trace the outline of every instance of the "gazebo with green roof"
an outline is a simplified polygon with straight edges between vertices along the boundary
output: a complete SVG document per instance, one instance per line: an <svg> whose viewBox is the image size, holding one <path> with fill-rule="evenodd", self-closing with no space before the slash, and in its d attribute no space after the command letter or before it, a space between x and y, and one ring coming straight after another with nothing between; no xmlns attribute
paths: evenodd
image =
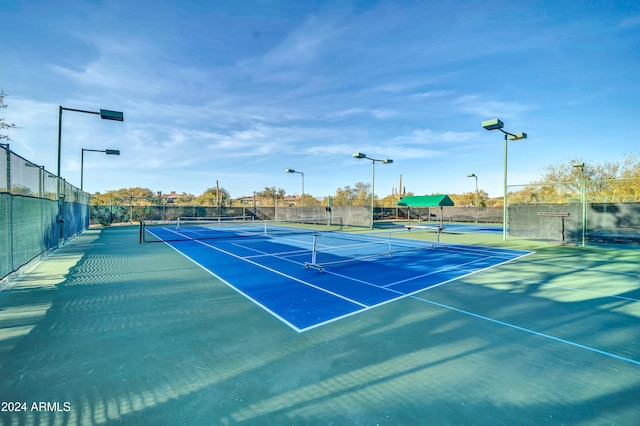
<svg viewBox="0 0 640 426"><path fill-rule="evenodd" d="M402 198L397 202L397 206L406 206L409 208L409 212L408 217L410 222L410 207L440 207L441 211L441 227L443 218L442 209L445 206L454 206L454 203L448 195L444 194L439 194L437 195L413 196L406 196Z"/></svg>

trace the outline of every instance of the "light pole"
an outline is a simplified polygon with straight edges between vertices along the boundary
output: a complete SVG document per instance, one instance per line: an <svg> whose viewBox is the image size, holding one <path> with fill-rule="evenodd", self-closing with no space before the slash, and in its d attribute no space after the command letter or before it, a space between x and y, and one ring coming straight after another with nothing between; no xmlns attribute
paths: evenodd
<svg viewBox="0 0 640 426"><path fill-rule="evenodd" d="M102 119L117 121L123 121L123 112L100 109L98 112L63 107L59 105L58 135L57 158L57 193L56 197L58 204L58 242L57 247L60 247L60 240L64 238L63 232L64 228L63 224L64 220L64 215L61 197L61 147L62 125L62 112L66 110L67 111L79 112L83 113L100 115Z"/></svg>
<svg viewBox="0 0 640 426"><path fill-rule="evenodd" d="M523 132L513 133L508 132L503 129L504 123L500 120L496 118L482 122L482 127L488 130L500 130L504 135L504 185L503 192L504 190L503 201L503 241L507 240L507 197L508 199L507 190L507 162L508 140L519 140L527 138L527 134Z"/></svg>
<svg viewBox="0 0 640 426"><path fill-rule="evenodd" d="M303 209L304 207L304 173L293 169L286 169L285 172L288 173L296 173L301 174L302 180L302 201L301 205ZM304 210L303 213L304 215Z"/></svg>
<svg viewBox="0 0 640 426"><path fill-rule="evenodd" d="M106 153L106 155L120 155L120 151L119 150L107 149L103 150L89 149L82 148L81 153L81 184L80 189L83 190L83 163L84 153L85 151L94 152L99 152Z"/></svg>
<svg viewBox="0 0 640 426"><path fill-rule="evenodd" d="M375 163L380 162L384 164L390 164L394 161L390 159L376 159L368 157L363 153L357 152L352 154L352 157L360 159L367 159L372 161L372 183L371 206L371 229L373 229L374 223L374 210L375 188Z"/></svg>
<svg viewBox="0 0 640 426"><path fill-rule="evenodd" d="M585 246L586 232L586 183L584 177L584 169L585 165L584 162L574 162L573 167L579 168L580 176L581 198L582 211L581 244L583 248Z"/></svg>
<svg viewBox="0 0 640 426"><path fill-rule="evenodd" d="M475 196L476 194L475 200L476 212L475 219L475 223L478 223L478 179L477 175L476 175L472 173L466 175L468 176L466 177L471 177L475 178Z"/></svg>

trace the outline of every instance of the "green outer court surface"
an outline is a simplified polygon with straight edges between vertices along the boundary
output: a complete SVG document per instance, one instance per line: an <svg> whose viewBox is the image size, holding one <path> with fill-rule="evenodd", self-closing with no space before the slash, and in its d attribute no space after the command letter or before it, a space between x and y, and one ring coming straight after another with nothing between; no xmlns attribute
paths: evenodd
<svg viewBox="0 0 640 426"><path fill-rule="evenodd" d="M536 251L531 255L299 334L225 284L165 244L138 244L138 227L91 228L0 290L0 423L7 425L32 424L129 424L294 425L539 424L632 424L640 419L640 251L557 246L514 240L502 242L497 234L444 234L445 241Z"/></svg>

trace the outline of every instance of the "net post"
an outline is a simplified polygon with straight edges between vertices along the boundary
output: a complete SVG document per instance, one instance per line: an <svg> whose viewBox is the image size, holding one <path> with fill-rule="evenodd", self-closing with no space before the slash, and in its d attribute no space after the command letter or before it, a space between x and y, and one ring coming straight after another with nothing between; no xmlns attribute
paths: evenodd
<svg viewBox="0 0 640 426"><path fill-rule="evenodd" d="M318 264L316 263L317 257L317 239L318 235L316 234L313 235L312 252L312 264L314 265Z"/></svg>
<svg viewBox="0 0 640 426"><path fill-rule="evenodd" d="M139 243L142 244L144 240L144 220L142 220L140 221L139 232Z"/></svg>
<svg viewBox="0 0 640 426"><path fill-rule="evenodd" d="M314 234L313 236L312 247L312 251L311 262L305 262L305 269L309 269L311 267L317 268L319 272L324 272L324 269L322 265L318 265L317 262L317 238L321 235L319 234Z"/></svg>

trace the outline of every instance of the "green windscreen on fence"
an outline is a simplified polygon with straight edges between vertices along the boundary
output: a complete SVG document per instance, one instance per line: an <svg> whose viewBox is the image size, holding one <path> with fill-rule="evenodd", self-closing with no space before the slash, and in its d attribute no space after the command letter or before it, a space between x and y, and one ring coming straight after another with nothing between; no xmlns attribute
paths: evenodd
<svg viewBox="0 0 640 426"><path fill-rule="evenodd" d="M513 185L509 187L508 210L508 227L510 236L578 244L601 245L599 244L640 245L640 179L608 179L567 182L548 182L525 185Z"/></svg>
<svg viewBox="0 0 640 426"><path fill-rule="evenodd" d="M13 153L3 146L0 150L0 280L6 277L48 250L57 246L60 237L65 240L83 231L89 224L89 196L75 187L63 181L60 201L63 226L59 230L58 223L57 177L40 166L36 165Z"/></svg>
<svg viewBox="0 0 640 426"><path fill-rule="evenodd" d="M13 257L11 245L11 239L12 241L11 233L9 229L10 224L11 210L10 203L11 197L7 194L2 193L0 196L0 222L1 226L0 231L0 277L3 277L12 271L12 257Z"/></svg>

